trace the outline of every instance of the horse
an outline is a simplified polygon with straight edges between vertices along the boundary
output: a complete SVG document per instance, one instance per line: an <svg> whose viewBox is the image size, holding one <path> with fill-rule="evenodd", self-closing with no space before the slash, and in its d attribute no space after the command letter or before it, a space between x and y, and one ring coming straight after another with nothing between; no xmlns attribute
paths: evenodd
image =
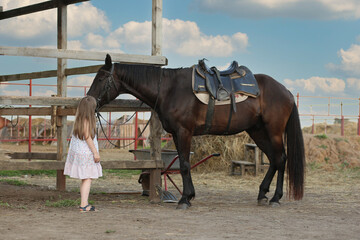
<svg viewBox="0 0 360 240"><path fill-rule="evenodd" d="M0 129L1 129L10 125L11 121L10 123L10 120L7 119L0 116Z"/></svg>
<svg viewBox="0 0 360 240"><path fill-rule="evenodd" d="M211 135L230 135L246 131L256 144L265 154L269 160L270 164L266 174L259 188L257 200L259 205L268 205L279 206L283 193L284 174L287 170L288 195L295 200L301 200L304 193L305 164L304 145L298 110L293 95L281 84L268 75L262 74L254 74L260 91L259 97L254 98L250 97L244 101L236 104L236 111L232 115L231 121L228 127L228 117L232 108L225 105L216 105L210 129L206 134ZM125 93L131 94L152 108L158 115L163 127L167 132L172 134L175 145L178 152L183 186L182 196L177 205L177 209L188 209L191 205L191 201L195 196L195 190L190 171L189 157L192 137L205 134L205 126L208 105L201 103L194 94L192 88L192 67L174 69L148 65L112 63L111 56L107 54L104 65L99 69L87 94L94 97L97 101L99 108L110 102L119 95ZM269 202L266 195L269 191L270 185L276 172L278 172L275 193Z"/></svg>

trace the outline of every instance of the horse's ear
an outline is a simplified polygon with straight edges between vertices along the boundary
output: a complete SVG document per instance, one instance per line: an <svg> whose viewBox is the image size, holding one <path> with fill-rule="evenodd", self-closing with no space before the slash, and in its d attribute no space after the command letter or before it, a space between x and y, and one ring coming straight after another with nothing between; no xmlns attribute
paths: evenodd
<svg viewBox="0 0 360 240"><path fill-rule="evenodd" d="M112 63L111 56L108 54L107 53L105 60L105 65L109 67L111 67Z"/></svg>

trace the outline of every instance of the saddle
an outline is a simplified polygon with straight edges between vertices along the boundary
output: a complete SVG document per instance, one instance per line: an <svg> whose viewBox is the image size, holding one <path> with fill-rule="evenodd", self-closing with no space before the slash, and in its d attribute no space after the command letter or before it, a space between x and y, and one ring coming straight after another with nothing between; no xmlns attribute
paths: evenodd
<svg viewBox="0 0 360 240"><path fill-rule="evenodd" d="M195 65L193 90L197 93L202 92L207 92L215 99L219 101L226 101L230 99L236 94L241 94L256 98L260 93L257 82L253 74L247 67L243 66L239 66L237 62L233 61L229 68L223 71L219 71L215 66L210 68L205 64L204 59L200 60L199 61L198 65Z"/></svg>
<svg viewBox="0 0 360 240"><path fill-rule="evenodd" d="M205 124L204 134L209 133L214 112L215 101L225 102L230 100L231 106L227 127L224 133L228 132L232 116L232 112L236 112L236 104L235 95L240 94L256 98L260 93L259 87L255 78L251 71L246 66L239 66L236 60L232 62L228 69L220 71L215 67L208 68L203 59L199 60L198 64L193 66L193 89L194 93L209 93L209 98L208 107Z"/></svg>

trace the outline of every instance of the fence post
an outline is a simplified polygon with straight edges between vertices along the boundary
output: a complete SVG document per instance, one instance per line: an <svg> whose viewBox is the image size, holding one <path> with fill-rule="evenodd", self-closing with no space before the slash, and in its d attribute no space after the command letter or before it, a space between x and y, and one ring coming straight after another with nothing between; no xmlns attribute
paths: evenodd
<svg viewBox="0 0 360 240"><path fill-rule="evenodd" d="M341 101L341 136L344 136L344 123L343 108L343 104Z"/></svg>
<svg viewBox="0 0 360 240"><path fill-rule="evenodd" d="M312 117L312 133L313 135L315 131L314 126L314 114Z"/></svg>
<svg viewBox="0 0 360 240"><path fill-rule="evenodd" d="M359 99L359 111L358 124L358 132L357 133L359 137L360 135L360 97Z"/></svg>
<svg viewBox="0 0 360 240"><path fill-rule="evenodd" d="M136 112L135 117L135 144L134 149L137 150L138 140L138 112Z"/></svg>
<svg viewBox="0 0 360 240"><path fill-rule="evenodd" d="M298 92L297 95L297 108L299 108L299 97L300 97Z"/></svg>
<svg viewBox="0 0 360 240"><path fill-rule="evenodd" d="M31 145L32 129L32 117L33 116L29 115L29 122L28 139L28 151L30 154L31 150ZM32 96L32 79L29 79L29 96ZM31 105L28 106L31 107ZM29 161L31 160L30 158Z"/></svg>

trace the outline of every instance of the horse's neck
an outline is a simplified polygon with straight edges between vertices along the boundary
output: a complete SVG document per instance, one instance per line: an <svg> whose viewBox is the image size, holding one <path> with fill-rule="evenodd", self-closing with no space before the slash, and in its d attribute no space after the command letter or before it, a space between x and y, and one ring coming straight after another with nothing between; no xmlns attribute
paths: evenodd
<svg viewBox="0 0 360 240"><path fill-rule="evenodd" d="M150 66L132 65L123 65L123 67L120 66L120 78L126 86L126 92L134 96L144 102L151 107L154 107L154 105L158 96L158 88L160 81L160 74L162 74L161 70Z"/></svg>

